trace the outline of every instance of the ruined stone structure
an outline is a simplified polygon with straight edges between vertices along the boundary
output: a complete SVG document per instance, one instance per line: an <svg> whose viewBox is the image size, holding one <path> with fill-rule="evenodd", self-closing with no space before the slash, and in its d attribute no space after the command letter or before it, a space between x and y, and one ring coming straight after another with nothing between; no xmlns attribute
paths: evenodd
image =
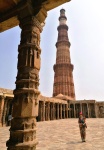
<svg viewBox="0 0 104 150"><path fill-rule="evenodd" d="M38 121L49 121L57 119L74 118L78 118L79 116L79 112L82 111L85 117L86 116L88 118L104 118L104 101L100 102L98 102L95 100L75 100L77 101L70 100L70 97L66 96L59 95L58 97L54 97L50 98L51 97L45 97L41 95L39 95L37 99L38 101L38 113L36 119ZM8 117L11 113L12 115L13 103L13 97L14 99L13 91L11 90L0 88L0 126L8 126ZM28 126L29 124L25 125Z"/></svg>
<svg viewBox="0 0 104 150"><path fill-rule="evenodd" d="M13 97L13 91L11 90L0 88L0 126L8 126L8 116L11 114L12 110L12 103L13 99L14 95Z"/></svg>
<svg viewBox="0 0 104 150"><path fill-rule="evenodd" d="M45 97L41 95L39 95L38 98L38 108L37 121L53 120L56 119L68 118L69 111L68 106L68 105L67 101L61 99ZM11 90L0 88L0 126L6 126L10 125L8 123L8 117L11 113L12 115L13 103L13 97L14 99L13 91Z"/></svg>
<svg viewBox="0 0 104 150"><path fill-rule="evenodd" d="M54 78L53 95L54 96L58 96L56 95L61 94L65 95L70 96L71 99L74 100L75 100L75 92L74 88L73 73L72 74L73 70L73 65L71 64L70 51L70 45L71 45L68 38L68 32L67 34L68 28L67 24L66 26L66 21L67 19L65 15L65 10L63 9L60 10L59 25L57 29L58 29L58 37L56 45L57 50L56 59L56 64L54 66L54 71L55 73Z"/></svg>
<svg viewBox="0 0 104 150"><path fill-rule="evenodd" d="M100 112L97 112L97 105L98 103L94 100L83 100L79 101L75 101L77 102L70 101L69 105L70 109L70 114L71 116L69 117L74 118L78 118L79 114L79 112L83 112L83 115L87 117L88 118L94 118L99 117L101 116L97 114Z"/></svg>

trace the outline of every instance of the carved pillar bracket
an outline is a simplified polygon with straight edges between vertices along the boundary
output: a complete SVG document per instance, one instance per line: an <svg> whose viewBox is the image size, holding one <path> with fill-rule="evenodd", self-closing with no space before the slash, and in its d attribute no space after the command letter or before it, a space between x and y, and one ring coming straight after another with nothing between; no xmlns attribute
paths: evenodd
<svg viewBox="0 0 104 150"><path fill-rule="evenodd" d="M40 60L40 55L41 51L40 46L40 34L42 30L42 27L39 21L33 16L27 16L24 18L20 19L21 35L21 39L20 44L18 47L18 71L16 81L16 88L14 91L13 110L13 115L12 113L13 118L11 123L10 134L10 138L7 142L7 144L8 150L35 150L36 148L36 144L38 143L36 139L36 117L38 114L38 102L37 98L39 94L38 88L39 84L39 80Z"/></svg>

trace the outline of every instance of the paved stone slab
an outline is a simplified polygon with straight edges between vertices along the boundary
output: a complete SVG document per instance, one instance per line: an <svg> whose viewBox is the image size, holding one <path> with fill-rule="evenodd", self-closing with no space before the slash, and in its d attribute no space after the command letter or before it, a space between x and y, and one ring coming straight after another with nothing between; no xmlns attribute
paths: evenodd
<svg viewBox="0 0 104 150"><path fill-rule="evenodd" d="M86 142L84 143L81 142L80 133L79 134L78 120L76 119L66 119L49 121L39 122L37 124L37 136L39 143L36 150L104 150L104 119L97 118L93 119L87 119L87 127L88 125L87 131L87 135ZM5 142L9 139L9 128L7 127L1 127L0 130L0 150L6 150Z"/></svg>

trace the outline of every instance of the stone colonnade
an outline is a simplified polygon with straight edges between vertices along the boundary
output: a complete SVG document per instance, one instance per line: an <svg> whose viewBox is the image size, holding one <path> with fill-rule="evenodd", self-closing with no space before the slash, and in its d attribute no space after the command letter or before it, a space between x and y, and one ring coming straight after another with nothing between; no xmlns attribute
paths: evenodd
<svg viewBox="0 0 104 150"><path fill-rule="evenodd" d="M90 118L96 118L97 117L96 104L94 100L89 100L85 101L87 100L81 100L83 101L70 102L69 105L70 118L78 118L79 117L79 113L82 112L85 117Z"/></svg>
<svg viewBox="0 0 104 150"><path fill-rule="evenodd" d="M79 117L79 113L80 111L83 112L84 116L86 116L88 118L96 118L94 117L104 118L104 102L97 102L93 100L89 100L71 101L67 101L60 99L45 97L40 95L38 98L38 116L36 118L37 121L46 121L62 119L69 118L77 118ZM9 124L8 117L12 112L13 93L10 94L9 92L5 94L4 93L0 91L1 92L0 97L0 126L8 126ZM5 89L4 90L5 92Z"/></svg>
<svg viewBox="0 0 104 150"><path fill-rule="evenodd" d="M37 119L37 121L46 121L58 119L63 119L68 118L68 104L60 103L56 103L41 101L40 99L39 104L39 113Z"/></svg>
<svg viewBox="0 0 104 150"><path fill-rule="evenodd" d="M13 95L7 95L2 93L2 95L0 95L0 127L4 126L8 126L9 125L8 118L10 114L11 116L12 110L12 105Z"/></svg>
<svg viewBox="0 0 104 150"><path fill-rule="evenodd" d="M3 117L3 113L4 103L4 97L2 96L0 96L0 126L4 125L3 124L2 121L3 123L2 119L3 121L2 115Z"/></svg>
<svg viewBox="0 0 104 150"><path fill-rule="evenodd" d="M36 121L46 121L58 119L62 119L69 118L69 110L67 101L62 100L54 98L50 98L42 96L39 96L38 101L38 115L36 119L38 120ZM4 95L4 94L3 92L1 96L0 94L0 126L7 126L9 125L8 118L10 114L11 116L12 112L13 96L14 98L13 93L10 95L8 93Z"/></svg>
<svg viewBox="0 0 104 150"><path fill-rule="evenodd" d="M39 110L38 114L37 121L46 121L58 119L63 119L68 118L68 105L67 101L57 99L53 98L43 97L44 96L39 96Z"/></svg>

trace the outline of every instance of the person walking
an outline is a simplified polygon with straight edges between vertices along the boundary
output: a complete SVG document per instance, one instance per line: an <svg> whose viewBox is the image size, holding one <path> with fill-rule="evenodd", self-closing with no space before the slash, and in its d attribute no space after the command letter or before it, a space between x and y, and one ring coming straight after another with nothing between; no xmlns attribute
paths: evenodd
<svg viewBox="0 0 104 150"><path fill-rule="evenodd" d="M87 126L86 123L86 119L83 115L82 112L80 112L78 121L80 132L81 137L82 141L82 142L86 142L86 130Z"/></svg>
<svg viewBox="0 0 104 150"><path fill-rule="evenodd" d="M12 115L10 113L8 116L8 126L11 126Z"/></svg>

